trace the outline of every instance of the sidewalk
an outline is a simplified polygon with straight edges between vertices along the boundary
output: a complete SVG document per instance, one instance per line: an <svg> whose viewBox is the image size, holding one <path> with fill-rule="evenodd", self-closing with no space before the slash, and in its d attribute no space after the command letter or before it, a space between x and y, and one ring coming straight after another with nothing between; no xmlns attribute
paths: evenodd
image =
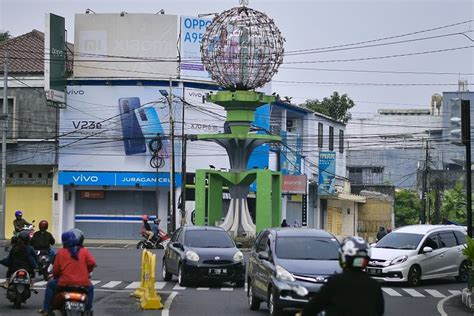
<svg viewBox="0 0 474 316"><path fill-rule="evenodd" d="M443 304L445 314L441 314L444 316L445 315L452 316L450 315L457 316L472 316L473 314L474 313L470 312L466 306L462 304L461 299L461 295L459 294L445 301L444 306Z"/></svg>
<svg viewBox="0 0 474 316"><path fill-rule="evenodd" d="M136 244L140 241L138 240L117 240L97 239L86 239L84 244L86 247L90 247L97 248L95 247L104 248L135 248ZM5 246L10 245L10 240L0 240L0 247L4 247ZM57 247L61 245L60 241L57 241L55 247Z"/></svg>

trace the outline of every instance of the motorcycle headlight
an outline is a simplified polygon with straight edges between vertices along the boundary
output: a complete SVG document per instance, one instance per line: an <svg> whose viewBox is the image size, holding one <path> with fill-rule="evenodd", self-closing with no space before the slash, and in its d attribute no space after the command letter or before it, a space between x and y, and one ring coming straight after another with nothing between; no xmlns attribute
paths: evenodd
<svg viewBox="0 0 474 316"><path fill-rule="evenodd" d="M283 281L295 281L295 280L292 274L282 267L278 265L276 265L276 278Z"/></svg>
<svg viewBox="0 0 474 316"><path fill-rule="evenodd" d="M404 255L397 257L390 262L390 265L400 264L405 262L406 260L407 262L408 257L407 255Z"/></svg>
<svg viewBox="0 0 474 316"><path fill-rule="evenodd" d="M237 251L234 255L233 258L234 262L239 262L243 261L244 257L243 258L243 253L241 251Z"/></svg>
<svg viewBox="0 0 474 316"><path fill-rule="evenodd" d="M186 259L191 261L195 262L199 261L199 256L196 252L192 251L187 251L185 257L186 255Z"/></svg>

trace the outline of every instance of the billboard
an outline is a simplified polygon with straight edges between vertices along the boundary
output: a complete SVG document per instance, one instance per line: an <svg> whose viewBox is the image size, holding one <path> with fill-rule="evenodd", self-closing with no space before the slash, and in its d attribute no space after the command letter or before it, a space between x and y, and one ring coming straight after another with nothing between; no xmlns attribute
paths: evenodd
<svg viewBox="0 0 474 316"><path fill-rule="evenodd" d="M45 30L44 43L45 47L44 70L45 90L47 99L54 102L61 103L65 103L66 77L66 49L65 26L65 18L49 13L45 14Z"/></svg>
<svg viewBox="0 0 474 316"><path fill-rule="evenodd" d="M301 155L303 148L303 143L301 135L297 135L296 133L292 133L285 131L281 131L282 142L280 160L281 170L282 174L295 175L301 175Z"/></svg>
<svg viewBox="0 0 474 316"><path fill-rule="evenodd" d="M336 152L326 151L328 152L319 152L319 176L318 195L333 195L337 192L335 191L336 173Z"/></svg>
<svg viewBox="0 0 474 316"><path fill-rule="evenodd" d="M201 53L200 49L202 36L204 35L207 26L211 24L212 19L187 16L181 16L180 48L181 63L180 64L180 74L182 79L198 80L205 81L211 81L210 75L204 68L204 66L201 61Z"/></svg>
<svg viewBox="0 0 474 316"><path fill-rule="evenodd" d="M75 48L74 77L107 78L119 77L124 78L176 78L178 66L177 59L178 50L177 46L178 34L178 27L177 16L173 15L149 14L131 14L126 12L119 14L75 14Z"/></svg>

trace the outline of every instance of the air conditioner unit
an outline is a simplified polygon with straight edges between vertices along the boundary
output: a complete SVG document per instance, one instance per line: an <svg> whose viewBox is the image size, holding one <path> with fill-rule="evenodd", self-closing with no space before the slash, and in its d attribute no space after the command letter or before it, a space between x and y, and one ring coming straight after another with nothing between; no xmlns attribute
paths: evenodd
<svg viewBox="0 0 474 316"><path fill-rule="evenodd" d="M297 132L297 120L295 119L287 119L286 128L287 132L293 133Z"/></svg>

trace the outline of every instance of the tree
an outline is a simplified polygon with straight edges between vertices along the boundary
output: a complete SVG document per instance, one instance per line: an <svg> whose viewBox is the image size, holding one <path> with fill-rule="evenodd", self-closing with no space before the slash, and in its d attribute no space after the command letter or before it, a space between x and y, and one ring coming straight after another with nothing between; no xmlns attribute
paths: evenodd
<svg viewBox="0 0 474 316"><path fill-rule="evenodd" d="M419 222L420 206L420 201L416 193L416 192L403 189L395 191L395 226L397 227L416 224Z"/></svg>
<svg viewBox="0 0 474 316"><path fill-rule="evenodd" d="M464 225L466 224L466 195L463 191L464 186L463 183L457 183L453 189L445 191L443 196L441 212L443 218L453 222L458 223Z"/></svg>
<svg viewBox="0 0 474 316"><path fill-rule="evenodd" d="M345 94L339 95L339 93L335 91L330 97L325 97L321 102L317 99L311 99L307 100L302 106L319 113L323 114L343 123L347 123L352 117L349 111L356 104Z"/></svg>
<svg viewBox="0 0 474 316"><path fill-rule="evenodd" d="M9 31L5 31L7 32L0 32L0 42L6 41L7 40L11 38L11 33L10 35Z"/></svg>

